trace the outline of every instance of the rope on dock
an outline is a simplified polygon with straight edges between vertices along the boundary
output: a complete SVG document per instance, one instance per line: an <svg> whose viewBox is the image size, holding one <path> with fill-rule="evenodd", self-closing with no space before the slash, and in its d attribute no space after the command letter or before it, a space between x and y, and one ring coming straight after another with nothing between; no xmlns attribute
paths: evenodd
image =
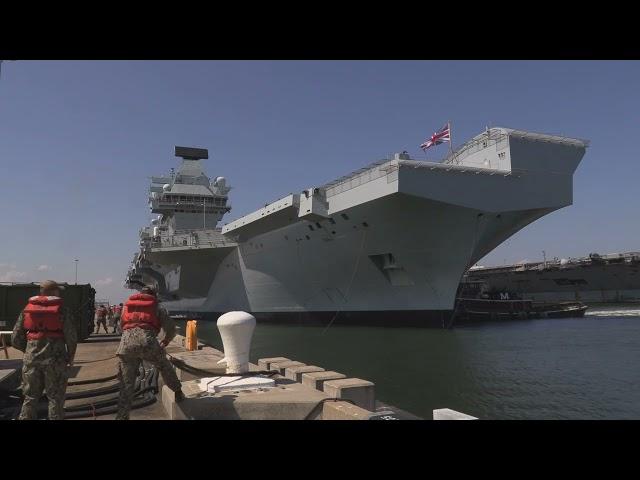
<svg viewBox="0 0 640 480"><path fill-rule="evenodd" d="M116 379L118 376L117 374L111 376L99 378L83 380L71 381L70 380L67 384L68 386L83 385L95 383L103 383L112 380Z"/></svg>
<svg viewBox="0 0 640 480"><path fill-rule="evenodd" d="M157 400L156 395L158 391L158 372L155 368L151 368L136 379L136 387L134 395L134 400L132 404L132 410L138 409L156 402ZM65 419L92 417L116 413L118 406L118 397L115 398L93 402L92 403L65 408Z"/></svg>
<svg viewBox="0 0 640 480"><path fill-rule="evenodd" d="M360 263L360 259L364 250L365 243L367 235L367 231L368 230L364 229L361 243L359 251L356 258L356 262L354 268L344 296L345 304L349 302L349 297L351 288L357 272ZM333 317L327 326L322 332L321 335L324 335L332 325L345 305L343 303L335 313Z"/></svg>
<svg viewBox="0 0 640 480"><path fill-rule="evenodd" d="M168 353L166 353L171 363L179 369L195 375L203 375L221 377L236 377L261 375L272 376L280 373L276 370L262 371L251 371L244 373L220 373L208 370L201 369L191 366L184 361L175 357Z"/></svg>
<svg viewBox="0 0 640 480"><path fill-rule="evenodd" d="M157 401L158 385L158 377L159 373L154 367L141 373L136 379L136 385L134 393L134 398L131 409L133 410L153 404ZM89 418L116 413L118 408L118 396L101 400L91 400L84 404L64 407L65 419L82 418ZM22 395L17 392L7 392L7 395L0 395L0 419L14 419L18 417L23 399ZM90 391L73 393L66 395L66 399L99 397L109 393L114 393L120 389L120 384L105 387ZM37 408L39 417L46 417L47 409L47 400L46 395L41 398ZM95 383L105 381L105 379L93 379L87 381L74 383ZM116 376L106 378L111 379L118 378Z"/></svg>
<svg viewBox="0 0 640 480"><path fill-rule="evenodd" d="M94 363L109 360L116 358L118 357L115 355L110 357L101 359L93 360L78 361L74 361L74 365L76 363L81 364Z"/></svg>

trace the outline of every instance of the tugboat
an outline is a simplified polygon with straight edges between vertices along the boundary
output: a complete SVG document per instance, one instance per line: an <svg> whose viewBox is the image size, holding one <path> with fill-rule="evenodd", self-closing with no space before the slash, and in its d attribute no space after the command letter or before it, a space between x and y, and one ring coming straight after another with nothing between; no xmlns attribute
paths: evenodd
<svg viewBox="0 0 640 480"><path fill-rule="evenodd" d="M459 294L456 299L455 320L460 321L504 320L550 318L570 318L583 317L589 306L579 302L538 302L522 298L513 292L492 290L483 291L484 284L480 282L469 282L459 289Z"/></svg>

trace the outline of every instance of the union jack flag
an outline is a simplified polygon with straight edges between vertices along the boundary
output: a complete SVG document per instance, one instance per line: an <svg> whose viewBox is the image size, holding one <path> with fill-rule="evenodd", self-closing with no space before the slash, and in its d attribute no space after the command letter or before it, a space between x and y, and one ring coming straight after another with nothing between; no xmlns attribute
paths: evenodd
<svg viewBox="0 0 640 480"><path fill-rule="evenodd" d="M419 146L424 150L432 146L441 144L445 142L451 142L450 131L450 123L447 123L444 127L435 133L426 141Z"/></svg>

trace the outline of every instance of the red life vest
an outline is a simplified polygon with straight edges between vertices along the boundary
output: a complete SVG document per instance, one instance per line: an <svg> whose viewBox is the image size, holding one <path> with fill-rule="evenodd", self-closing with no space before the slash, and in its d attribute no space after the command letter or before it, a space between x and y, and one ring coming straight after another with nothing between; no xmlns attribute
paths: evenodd
<svg viewBox="0 0 640 480"><path fill-rule="evenodd" d="M43 338L64 338L62 319L62 299L54 296L35 296L30 298L28 303L23 311L24 327L27 332L27 340L35 340Z"/></svg>
<svg viewBox="0 0 640 480"><path fill-rule="evenodd" d="M137 327L140 328L154 330L157 334L160 330L161 326L157 311L157 299L152 295L139 293L131 296L125 304L121 320L121 328L125 330Z"/></svg>

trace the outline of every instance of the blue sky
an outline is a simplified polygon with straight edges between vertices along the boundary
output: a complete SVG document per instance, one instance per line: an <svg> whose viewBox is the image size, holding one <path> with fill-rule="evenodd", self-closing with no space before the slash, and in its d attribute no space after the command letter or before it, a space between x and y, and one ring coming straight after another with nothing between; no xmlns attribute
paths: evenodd
<svg viewBox="0 0 640 480"><path fill-rule="evenodd" d="M3 63L0 81L0 208L3 225L0 237L0 281L74 280L74 257L79 259L78 282L90 282L98 289L97 297L120 301L127 293L121 284L138 242L138 230L151 218L146 203L148 176L164 174L178 162L173 156L173 145L209 147L208 174L225 176L233 189L230 195L233 208L226 222L288 193L328 181L402 149L418 154L418 145L447 120L452 120L454 147L491 124L590 139L592 143L574 178L574 205L553 213L524 229L479 262L486 265L541 259L543 249L549 258L640 249L639 193L640 161L637 144L640 139L640 62L582 61L114 61L17 61ZM446 152L446 145L429 154L436 161Z"/></svg>

